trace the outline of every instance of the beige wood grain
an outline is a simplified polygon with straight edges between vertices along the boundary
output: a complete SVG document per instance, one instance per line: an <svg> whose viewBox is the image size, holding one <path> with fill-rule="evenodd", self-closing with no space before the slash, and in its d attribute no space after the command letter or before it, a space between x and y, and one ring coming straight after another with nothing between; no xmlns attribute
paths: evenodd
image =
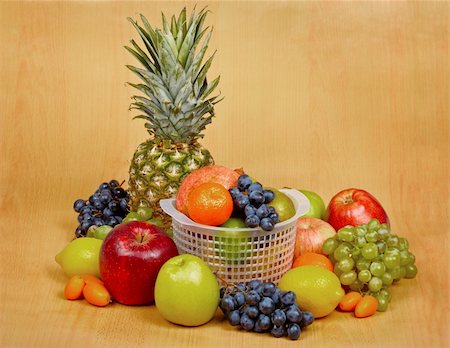
<svg viewBox="0 0 450 348"><path fill-rule="evenodd" d="M449 173L449 51L449 2L211 2L207 22L215 27L211 50L218 49L210 77L221 75L220 91L225 98L216 108L217 115L202 141L220 164L242 168L270 186L287 186L317 191L327 203L333 194L347 187L362 187L376 196L389 212L394 232L409 239L419 270L418 278L393 285L393 300L388 311L360 321L339 311L315 322L294 345L317 347L445 347L449 345ZM123 47L137 35L125 17L144 13L152 23L159 23L161 10L169 14L178 12L185 3L128 2L0 2L0 212L0 277L0 347L72 347L175 346L180 347L289 346L289 340L241 332L225 323L220 314L208 324L198 328L181 328L165 322L154 307L127 307L116 304L99 309L82 302L64 301L62 292L66 279L53 259L72 237L77 217L71 210L74 199L88 196L101 181L113 178L127 179L128 166L135 147L147 137L141 121L130 121L134 113L127 110L133 90L124 82L136 80L124 65L136 63Z"/></svg>

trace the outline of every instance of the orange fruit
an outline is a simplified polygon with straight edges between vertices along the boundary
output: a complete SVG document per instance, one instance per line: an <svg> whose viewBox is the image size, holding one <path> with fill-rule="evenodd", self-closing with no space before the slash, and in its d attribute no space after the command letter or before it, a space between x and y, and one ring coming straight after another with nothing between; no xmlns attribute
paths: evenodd
<svg viewBox="0 0 450 348"><path fill-rule="evenodd" d="M297 258L294 261L292 267L293 268L306 265L315 265L323 267L333 272L333 264L325 255L312 252L308 252L301 255Z"/></svg>
<svg viewBox="0 0 450 348"><path fill-rule="evenodd" d="M233 210L233 203L232 198L228 190L222 185L217 183L208 182L199 185L193 189L191 191L188 196L187 203L188 216L194 221L198 223L213 226L217 226L223 224L230 218Z"/></svg>
<svg viewBox="0 0 450 348"><path fill-rule="evenodd" d="M89 274L84 274L81 276L85 283L88 284L93 282L96 283L103 285L104 285L103 281L96 277L96 276Z"/></svg>
<svg viewBox="0 0 450 348"><path fill-rule="evenodd" d="M85 285L83 289L83 295L86 300L91 304L96 306L103 307L107 305L112 301L110 295L108 291L104 286L99 283L92 282Z"/></svg>
<svg viewBox="0 0 450 348"><path fill-rule="evenodd" d="M67 283L64 290L64 294L67 300L76 300L82 297L83 292L83 288L84 288L86 284L82 277L78 275L75 275L70 278Z"/></svg>
<svg viewBox="0 0 450 348"><path fill-rule="evenodd" d="M378 303L377 299L373 296L369 295L365 295L358 303L356 306L355 311L354 313L357 318L362 318L374 315L378 308Z"/></svg>
<svg viewBox="0 0 450 348"><path fill-rule="evenodd" d="M187 204L188 196L194 188L204 183L211 182L217 183L222 185L227 189L237 186L237 180L242 171L240 170L233 170L223 166L217 165L208 165L195 170L186 176L181 183L176 195L176 209L184 214L188 215Z"/></svg>
<svg viewBox="0 0 450 348"><path fill-rule="evenodd" d="M356 307L363 297L362 296L359 292L353 291L349 291L339 303L339 307L342 311L349 312L354 311Z"/></svg>

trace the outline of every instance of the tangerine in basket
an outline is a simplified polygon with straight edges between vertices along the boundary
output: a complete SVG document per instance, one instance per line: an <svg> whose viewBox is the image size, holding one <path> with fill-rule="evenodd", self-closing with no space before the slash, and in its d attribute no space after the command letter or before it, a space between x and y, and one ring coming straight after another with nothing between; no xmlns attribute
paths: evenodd
<svg viewBox="0 0 450 348"><path fill-rule="evenodd" d="M333 264L330 259L324 255L312 252L308 252L301 255L294 260L292 267L293 268L306 265L315 265L323 267L333 272L334 267Z"/></svg>
<svg viewBox="0 0 450 348"><path fill-rule="evenodd" d="M237 186L237 181L242 170L233 170L224 166L216 165L208 165L195 170L188 174L181 183L176 195L176 209L184 214L188 215L187 204L188 196L194 188L204 183L211 182L217 183L222 185L227 189Z"/></svg>
<svg viewBox="0 0 450 348"><path fill-rule="evenodd" d="M213 226L217 226L226 222L231 216L233 209L233 203L232 198L228 190L221 184L209 182L201 184L196 187L188 194L187 205L188 216L194 221L198 223Z"/></svg>

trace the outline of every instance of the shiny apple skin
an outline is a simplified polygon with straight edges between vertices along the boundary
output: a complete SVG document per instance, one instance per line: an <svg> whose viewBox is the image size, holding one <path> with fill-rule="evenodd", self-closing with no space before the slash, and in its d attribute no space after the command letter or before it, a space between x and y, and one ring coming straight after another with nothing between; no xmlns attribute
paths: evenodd
<svg viewBox="0 0 450 348"><path fill-rule="evenodd" d="M126 305L142 305L154 303L154 287L159 270L168 259L178 255L176 246L172 239L166 235L164 231L155 225L142 221L131 221L116 226L108 235L103 242L100 253L100 273L105 286L116 301Z"/></svg>
<svg viewBox="0 0 450 348"><path fill-rule="evenodd" d="M162 316L167 320L178 325L189 326L193 327L202 325L210 321L214 316L217 310L220 298L220 290L219 285L214 274L207 264L200 258L194 255L186 254L182 254L166 262L161 269L158 275L155 287L155 305Z"/></svg>
<svg viewBox="0 0 450 348"><path fill-rule="evenodd" d="M296 227L296 238L294 250L294 260L304 253L311 252L323 254L322 249L323 242L328 238L333 237L337 231L328 223L320 219L311 217L302 217L297 220Z"/></svg>
<svg viewBox="0 0 450 348"><path fill-rule="evenodd" d="M385 223L389 224L389 219L387 214L378 200L368 192L361 189L352 188L350 189L342 190L331 199L326 211L324 220L334 227L336 231L345 226L348 225L356 226L367 223L373 218L379 219L380 223Z"/></svg>

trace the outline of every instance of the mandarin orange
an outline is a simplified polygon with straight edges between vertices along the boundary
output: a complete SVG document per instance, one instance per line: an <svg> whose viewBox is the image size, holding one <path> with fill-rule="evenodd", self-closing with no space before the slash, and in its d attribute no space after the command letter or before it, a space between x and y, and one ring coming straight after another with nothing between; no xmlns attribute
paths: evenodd
<svg viewBox="0 0 450 348"><path fill-rule="evenodd" d="M198 223L213 226L217 226L226 222L231 216L233 209L233 203L232 198L228 190L222 185L217 183L207 182L199 185L193 189L191 191L188 196L187 203L187 208L188 216L194 221Z"/></svg>
<svg viewBox="0 0 450 348"><path fill-rule="evenodd" d="M297 258L294 261L292 267L293 268L306 265L315 265L323 267L333 272L333 264L330 259L329 259L324 255L312 252L308 252L301 255Z"/></svg>

